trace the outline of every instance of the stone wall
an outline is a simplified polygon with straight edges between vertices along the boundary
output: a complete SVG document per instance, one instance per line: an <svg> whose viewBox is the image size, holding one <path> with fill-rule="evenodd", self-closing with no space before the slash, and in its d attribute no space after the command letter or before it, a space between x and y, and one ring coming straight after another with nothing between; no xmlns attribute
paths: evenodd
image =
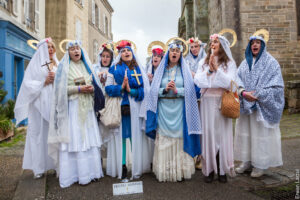
<svg viewBox="0 0 300 200"><path fill-rule="evenodd" d="M285 81L296 80L300 80L300 41L297 35L297 24L295 0L287 0L283 1L279 0L240 0L240 12L242 36L242 51L244 51L247 44L249 36L253 34L257 30L264 28L268 30L270 34L270 39L267 45L268 50L279 62L281 66L283 75Z"/></svg>

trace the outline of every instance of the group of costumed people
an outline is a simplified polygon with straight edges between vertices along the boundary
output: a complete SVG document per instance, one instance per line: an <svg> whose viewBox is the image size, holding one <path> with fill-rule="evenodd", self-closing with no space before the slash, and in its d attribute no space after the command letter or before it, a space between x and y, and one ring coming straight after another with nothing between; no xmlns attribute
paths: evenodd
<svg viewBox="0 0 300 200"><path fill-rule="evenodd" d="M251 170L251 177L261 177L267 168L282 165L281 140L279 124L284 106L284 86L279 63L267 51L265 38L258 36L251 36L245 52L245 59L238 68L231 53L229 41L221 34L212 34L208 46L197 38L189 38L188 45L180 40L175 39L168 44L168 48L153 48L149 64L144 68L135 54L135 50L129 41L124 40L115 45L109 42L101 46L96 65L92 65L86 52L79 41L69 41L66 46L66 51L61 61L57 61L55 45L50 37L38 42L37 49L28 66L18 95L15 110L17 124L28 118L28 124L23 164L23 169L33 170L34 178L39 178L50 169L55 170L62 188L68 187L77 182L84 185L101 178L104 174L121 179L138 179L145 173L153 172L159 182L174 182L192 178L195 171L195 161L201 161L204 182L211 183L216 173L220 182L227 183L227 175L235 177L235 172L240 173ZM232 119L224 116L220 110L222 94L231 87L232 80L238 84L237 90L240 101L240 117L236 120L235 135L233 139ZM101 120L103 111L108 105L109 101L118 102L114 105L119 114L120 121L117 126L109 127ZM106 148L106 162L103 162L100 149ZM234 170L234 160L242 161L240 165ZM184 55L185 50L189 53Z"/></svg>

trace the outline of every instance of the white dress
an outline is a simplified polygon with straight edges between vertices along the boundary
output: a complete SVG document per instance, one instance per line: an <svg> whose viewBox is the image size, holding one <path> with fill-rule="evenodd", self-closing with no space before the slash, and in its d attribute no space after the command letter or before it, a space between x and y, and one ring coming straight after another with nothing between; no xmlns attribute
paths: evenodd
<svg viewBox="0 0 300 200"><path fill-rule="evenodd" d="M50 102L52 94L53 85L51 84L46 86L40 91L40 95L29 105L28 114L28 125L26 137L26 141L24 151L24 155L22 169L29 169L33 171L34 175L41 174L51 169L56 169L52 158L48 154L48 145L47 145L49 125L50 109ZM32 81L24 84L34 84L34 81ZM56 66L53 69L54 73L56 70Z"/></svg>
<svg viewBox="0 0 300 200"><path fill-rule="evenodd" d="M74 183L79 181L79 184L87 184L94 179L97 179L103 177L101 157L99 149L101 146L102 142L96 118L93 107L93 98L91 98L91 94L82 94L74 93L69 96L68 108L69 112L68 114L69 120L69 143L60 143L59 160L59 181L62 188L68 187ZM89 76L82 62L80 64L76 64L71 61L68 82L69 87L75 78L82 76L87 77ZM88 110L87 112L83 111L85 117L83 117L80 109L80 105L85 107L83 108ZM82 125L82 118L86 118L85 119ZM81 104L82 99L86 99ZM74 68L78 70L73 71ZM79 95L86 95L84 97Z"/></svg>
<svg viewBox="0 0 300 200"><path fill-rule="evenodd" d="M217 71L208 77L207 73L210 67L204 63L205 59L200 61L198 70L194 78L195 83L201 90L202 97L200 107L200 112L202 123L202 133L203 131L202 140L202 171L205 176L207 176L213 171L217 174L217 167L216 156L219 151L220 169L220 175L224 175L228 172L230 175L234 166L233 151L233 140L232 119L224 117L221 113L220 109L221 107L221 99L224 89L229 89L231 80L235 80L237 68L234 62L228 62L226 71L220 64Z"/></svg>
<svg viewBox="0 0 300 200"><path fill-rule="evenodd" d="M244 162L251 161L251 165L257 168L262 169L267 169L270 167L275 167L283 165L282 159L281 146L281 134L279 124L277 124L272 128L268 128L264 126L263 122L257 121L257 110L255 112L249 115L242 114L239 118L236 123L234 143L234 154L235 160L243 161Z"/></svg>
<svg viewBox="0 0 300 200"><path fill-rule="evenodd" d="M143 173L150 172L150 164L152 160L149 144L150 145L149 139L145 132L145 120L142 116L140 118L141 102L136 102L134 98L129 95L128 98L130 103L131 131L131 146L127 139L126 152L126 164L129 169L132 173L132 179L139 178ZM122 125L118 128L110 130L111 137L107 142L107 160L106 173L107 175L121 179L122 175ZM109 75L105 86L114 85L114 77Z"/></svg>

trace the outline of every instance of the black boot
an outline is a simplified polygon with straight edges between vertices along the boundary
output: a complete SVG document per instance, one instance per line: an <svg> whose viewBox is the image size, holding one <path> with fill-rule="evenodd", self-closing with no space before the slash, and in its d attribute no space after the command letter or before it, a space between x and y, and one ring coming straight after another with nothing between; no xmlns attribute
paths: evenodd
<svg viewBox="0 0 300 200"><path fill-rule="evenodd" d="M205 175L204 180L206 183L210 183L213 182L214 178L214 171L213 171L208 175L210 176L206 176Z"/></svg>
<svg viewBox="0 0 300 200"><path fill-rule="evenodd" d="M222 175L220 175L220 162L219 157L219 153L218 151L216 158L217 164L218 178L219 182L224 183L228 182L227 181L227 177L226 174Z"/></svg>
<svg viewBox="0 0 300 200"><path fill-rule="evenodd" d="M127 177L127 168L125 164L122 166L122 179L128 178Z"/></svg>

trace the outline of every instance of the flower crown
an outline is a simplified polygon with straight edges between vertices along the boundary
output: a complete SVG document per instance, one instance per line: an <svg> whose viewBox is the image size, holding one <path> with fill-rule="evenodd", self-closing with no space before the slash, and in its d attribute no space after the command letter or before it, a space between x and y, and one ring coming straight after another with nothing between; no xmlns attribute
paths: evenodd
<svg viewBox="0 0 300 200"><path fill-rule="evenodd" d="M183 46L179 43L175 41L174 42L169 44L169 49L179 48L182 53L183 51Z"/></svg>
<svg viewBox="0 0 300 200"><path fill-rule="evenodd" d="M71 47L77 46L81 47L81 41L77 40L73 40L75 41L71 41L67 43L66 48L67 49L69 49Z"/></svg>
<svg viewBox="0 0 300 200"><path fill-rule="evenodd" d="M194 37L196 38L193 37L191 38L189 38L187 43L189 44L196 43L200 45L202 44L202 41L197 38L199 37Z"/></svg>
<svg viewBox="0 0 300 200"><path fill-rule="evenodd" d="M119 51L124 48L127 47L131 47L131 43L127 41L123 40L122 40L118 46L116 47L118 50Z"/></svg>
<svg viewBox="0 0 300 200"><path fill-rule="evenodd" d="M159 48L154 48L153 50L152 48L152 53L153 55L157 55L163 57L164 53L163 49Z"/></svg>
<svg viewBox="0 0 300 200"><path fill-rule="evenodd" d="M210 37L210 41L214 40L219 38L221 36L218 34L212 34Z"/></svg>

